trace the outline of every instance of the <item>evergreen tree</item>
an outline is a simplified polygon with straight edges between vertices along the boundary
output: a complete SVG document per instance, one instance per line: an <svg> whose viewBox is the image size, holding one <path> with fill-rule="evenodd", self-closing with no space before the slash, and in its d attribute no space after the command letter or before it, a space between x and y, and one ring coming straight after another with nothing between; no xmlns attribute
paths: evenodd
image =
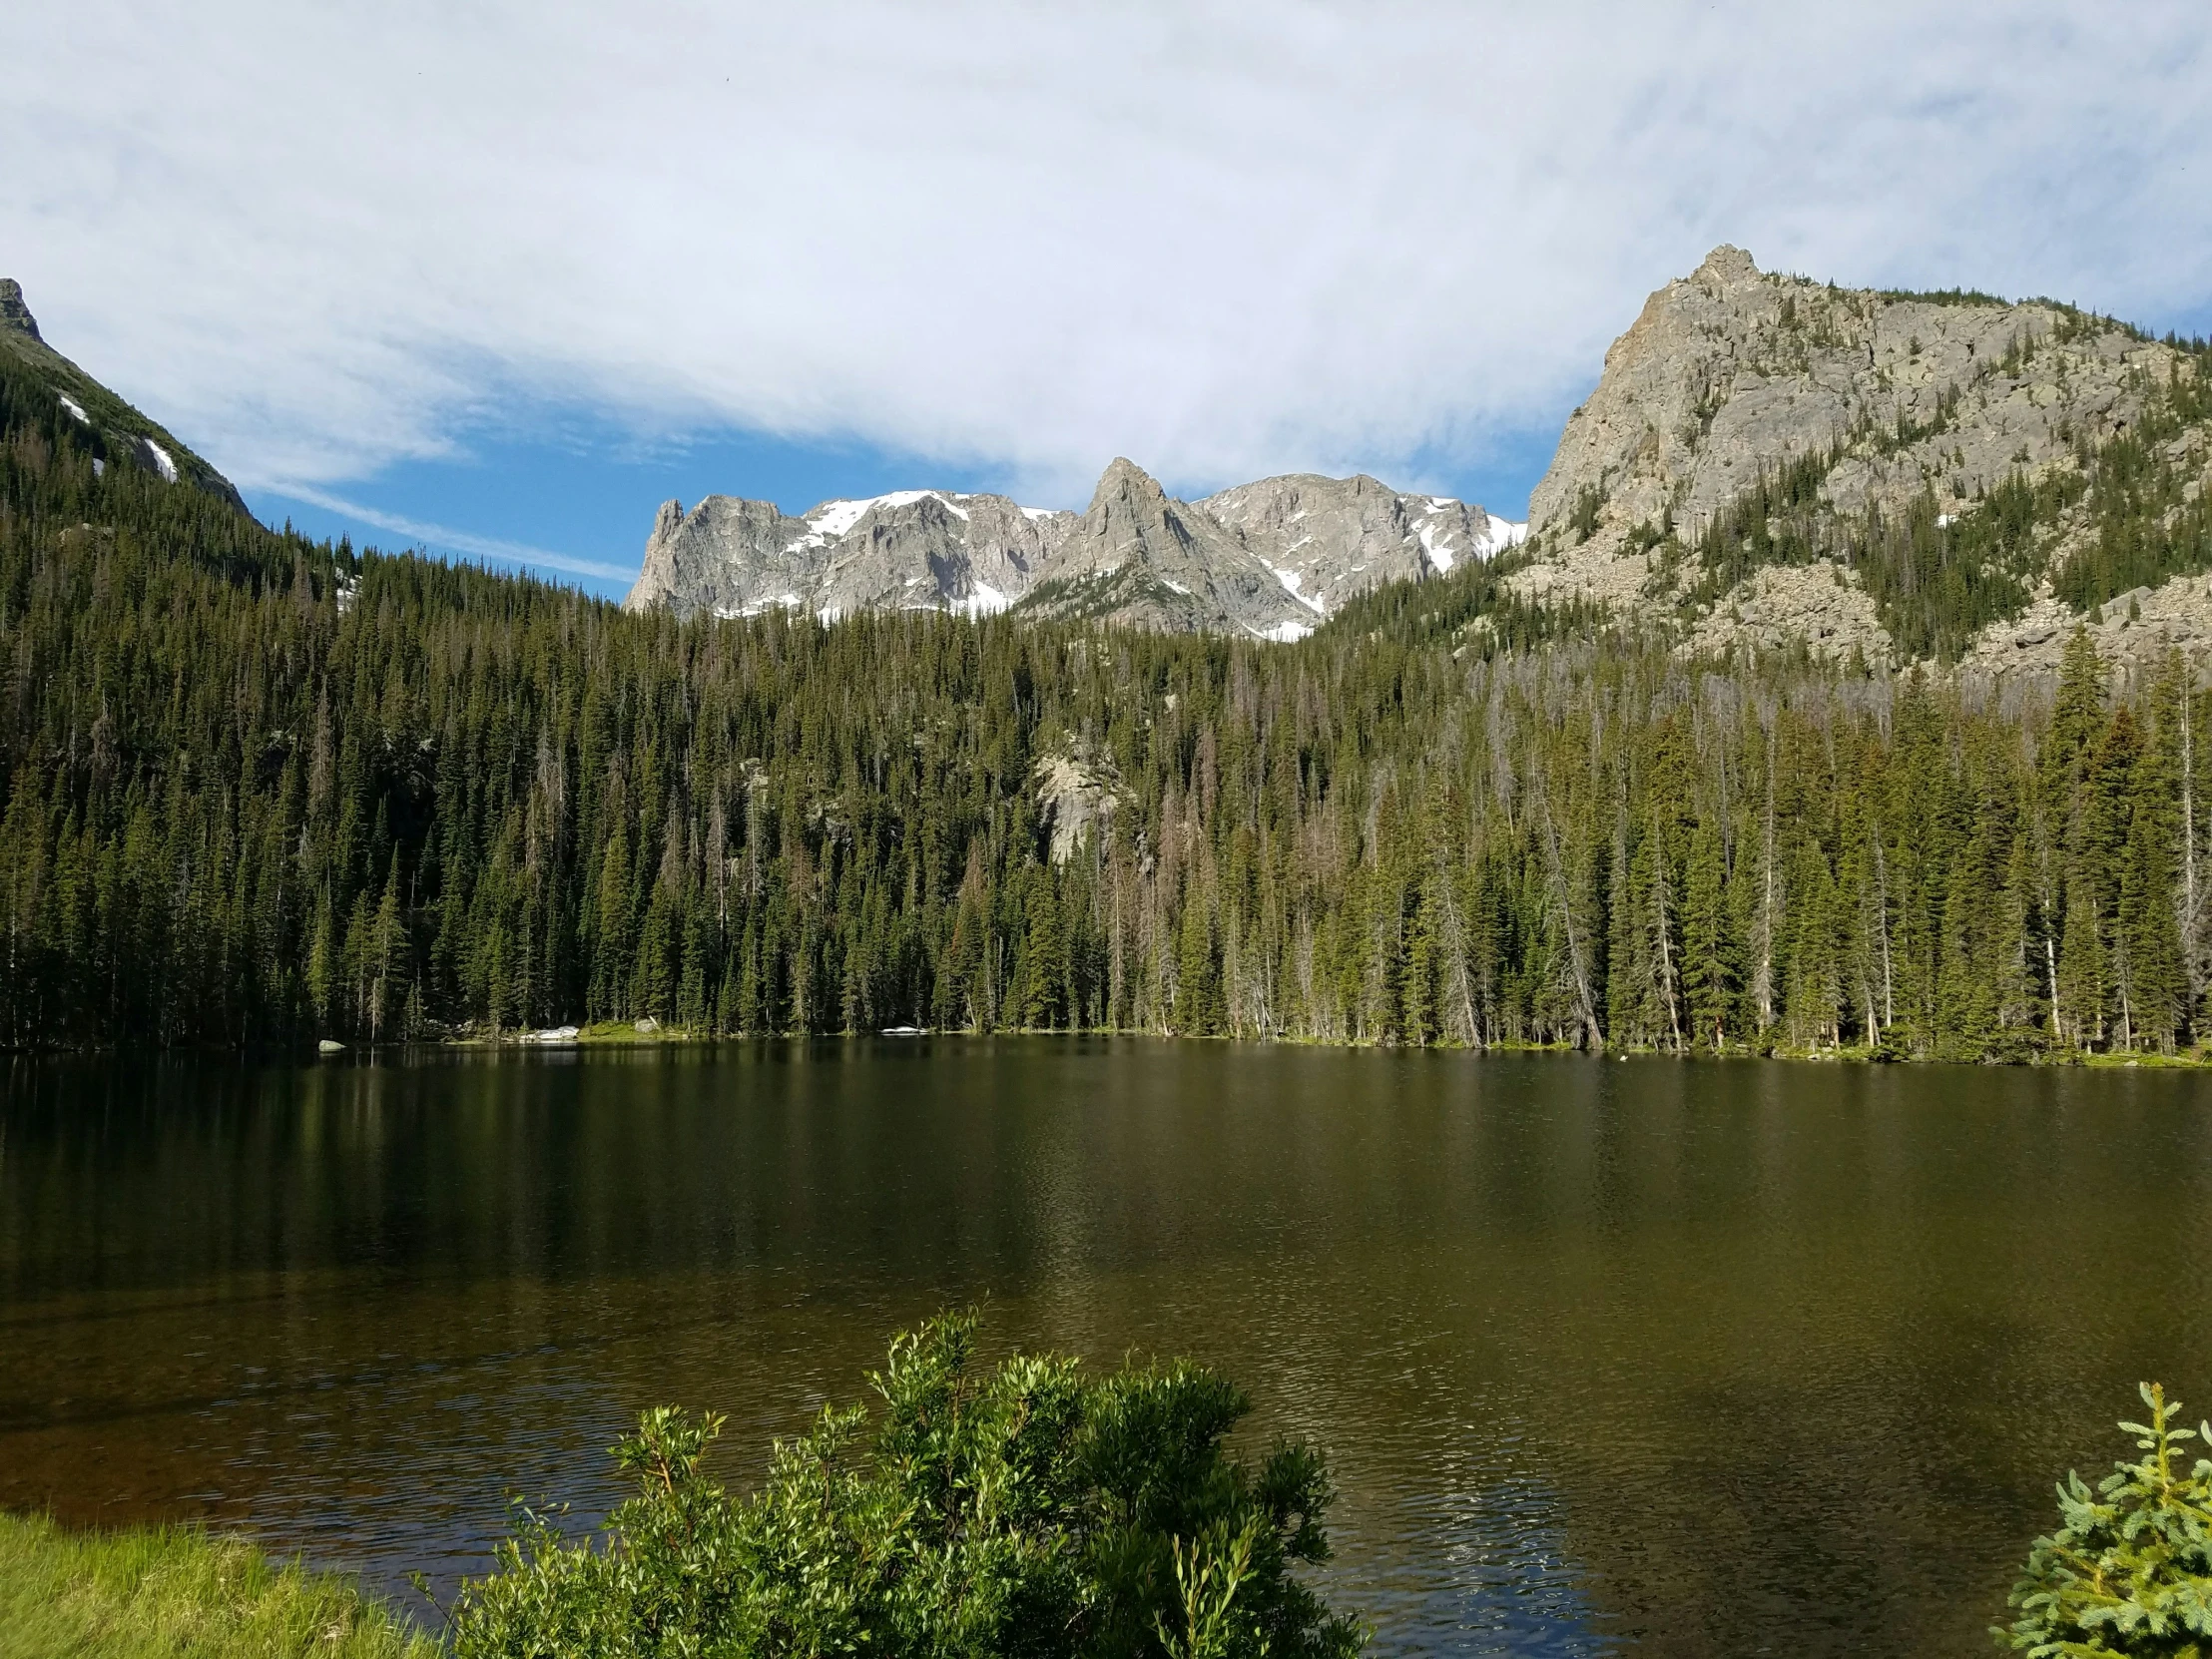
<svg viewBox="0 0 2212 1659"><path fill-rule="evenodd" d="M2183 1659L2212 1647L2212 1458L2193 1454L2188 1442L2212 1443L2212 1424L2193 1430L2174 1426L2180 1402L2168 1402L2158 1384L2141 1385L2149 1421L2122 1423L2144 1455L2134 1462L2119 1462L2094 1492L2072 1472L2058 1491L2062 1526L2036 1541L2008 1602L2020 1615L2009 1628L1992 1632L2010 1650L2039 1655L2097 1654L2170 1656Z"/></svg>
<svg viewBox="0 0 2212 1659"><path fill-rule="evenodd" d="M1022 1024L1032 1028L1057 1028L1069 1022L1067 997L1071 971L1070 956L1054 885L1047 870L1032 869L1025 918Z"/></svg>
<svg viewBox="0 0 2212 1659"><path fill-rule="evenodd" d="M1720 1050L1741 1030L1742 953L1729 903L1722 840L1716 824L1701 822L1690 842L1683 926L1685 980L1691 1016L1699 1041Z"/></svg>
<svg viewBox="0 0 2212 1659"><path fill-rule="evenodd" d="M2178 665L2117 700L2085 633L2068 642L2054 694L1985 699L1946 675L1878 678L1782 659L1693 667L1627 628L1588 644L1591 616L1520 604L1488 564L1361 598L1300 644L1161 636L1017 617L640 616L542 583L269 532L226 503L102 459L42 390L35 404L0 368L0 1042L237 1044L474 1032L648 1014L693 1030L765 1032L1075 1024L1420 1042L1734 1046L1752 1040L2012 1058L2048 1046L2184 1046L2196 1029L2206 908L2195 898L2194 702ZM1054 865L1036 779L1046 758L1081 768L1113 808L1074 860Z"/></svg>

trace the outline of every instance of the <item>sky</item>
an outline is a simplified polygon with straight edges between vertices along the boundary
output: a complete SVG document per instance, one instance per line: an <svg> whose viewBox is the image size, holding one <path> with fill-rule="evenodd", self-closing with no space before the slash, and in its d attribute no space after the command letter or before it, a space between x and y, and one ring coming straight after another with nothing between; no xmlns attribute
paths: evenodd
<svg viewBox="0 0 2212 1659"><path fill-rule="evenodd" d="M2057 295L2158 328L2212 333L2212 46L2204 0L2114 4L1575 5L981 0L619 5L72 0L11 18L0 66L0 274L19 277L47 339L223 468L264 517L324 534L533 568L609 593L628 585L659 501L720 491L805 506L911 486L1005 490L1029 505L1081 507L1108 461L1125 454L1186 496L1285 471L1363 472L1521 517L1562 423L1649 292L1730 241L1770 268L1860 284Z"/></svg>

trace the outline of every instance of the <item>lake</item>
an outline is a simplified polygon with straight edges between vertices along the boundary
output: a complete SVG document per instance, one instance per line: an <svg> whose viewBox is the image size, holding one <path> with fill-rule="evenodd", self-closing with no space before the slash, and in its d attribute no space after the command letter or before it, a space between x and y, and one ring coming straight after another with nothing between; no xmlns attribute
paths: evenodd
<svg viewBox="0 0 2212 1659"><path fill-rule="evenodd" d="M720 1470L741 1484L825 1399L856 1396L889 1332L949 1304L987 1303L987 1344L1057 1347L1110 1366L1128 1352L1192 1355L1234 1376L1256 1400L1247 1442L1304 1434L1328 1446L1340 1486L1332 1591L1375 1622L1379 1653L1901 1654L1976 1653L2067 1466L2100 1472L2129 1445L2111 1425L2157 1378L2199 1414L2212 1408L2212 1079L2177 1070L1998 1070L1366 1051L1101 1038L921 1039L502 1053L435 1051L371 1062L0 1060L0 1503L84 1522L198 1515L394 1588L418 1567L442 1585L482 1565L514 1492L598 1511L613 1493L603 1452L640 1406L670 1400L729 1412Z"/></svg>

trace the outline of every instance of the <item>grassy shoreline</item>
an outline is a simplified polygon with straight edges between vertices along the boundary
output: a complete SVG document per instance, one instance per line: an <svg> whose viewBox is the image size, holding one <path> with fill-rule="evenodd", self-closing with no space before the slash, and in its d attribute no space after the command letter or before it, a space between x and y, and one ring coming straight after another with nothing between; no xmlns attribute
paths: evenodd
<svg viewBox="0 0 2212 1659"><path fill-rule="evenodd" d="M1040 1036L1156 1039L1183 1042L1243 1042L1256 1045L1510 1055L1586 1055L1599 1059L1771 1060L1856 1065L1969 1065L2001 1068L2212 1069L2212 1040L2167 1053L2044 1049L2003 1058L1909 1053L1886 1047L1850 1046L1733 1045L1718 1053L1708 1049L1680 1051L1642 1044L1609 1045L1596 1054L1570 1043L1503 1041L1478 1048L1448 1041L1419 1044L1294 1034L1236 1036L1225 1032L1199 1035L1138 1029L997 1027L985 1032L962 1028L830 1032L710 1032L662 1024L644 1032L625 1020L579 1025L571 1036L536 1030L466 1031L304 1048L291 1043L242 1049L193 1046L157 1051L178 1054L238 1054L342 1060L410 1050L546 1051L751 1043ZM109 1055L132 1051L111 1045L34 1047L0 1045L0 1056Z"/></svg>
<svg viewBox="0 0 2212 1659"><path fill-rule="evenodd" d="M1417 1047L1438 1052L1516 1054L1575 1054L1587 1052L1571 1044L1504 1042L1476 1050L1453 1042L1416 1045L1298 1035L1257 1036L1240 1039L1219 1033L1202 1036L1133 1029L1068 1030L1053 1028L1000 1027L986 1033L965 1029L794 1033L790 1032L713 1033L660 1024L641 1031L630 1021L603 1021L576 1027L573 1035L554 1039L540 1032L462 1033L428 1040L423 1046L444 1048L513 1049L695 1045L772 1040L909 1039L930 1037L1043 1036L1149 1037L1180 1041L1245 1041L1308 1047L1377 1048ZM2212 1042L2170 1052L2050 1049L2006 1059L1971 1059L1907 1053L1864 1045L1795 1047L1783 1044L1733 1046L1717 1054L1707 1049L1684 1053L1647 1045L1608 1046L1597 1058L1761 1059L1858 1064L1969 1064L1995 1066L2193 1069L2212 1066ZM372 1045L363 1043L338 1052L368 1053L379 1047L414 1046L406 1043Z"/></svg>
<svg viewBox="0 0 2212 1659"><path fill-rule="evenodd" d="M276 1562L251 1543L189 1526L138 1527L119 1530L74 1530L42 1517L0 1513L0 1659L434 1659L439 1647L346 1576L310 1571L297 1562Z"/></svg>

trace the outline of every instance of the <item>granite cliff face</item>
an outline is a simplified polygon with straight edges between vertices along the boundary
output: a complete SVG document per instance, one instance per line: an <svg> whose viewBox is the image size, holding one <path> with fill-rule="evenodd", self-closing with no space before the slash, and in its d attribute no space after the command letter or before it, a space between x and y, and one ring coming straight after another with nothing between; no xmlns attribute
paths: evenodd
<svg viewBox="0 0 2212 1659"><path fill-rule="evenodd" d="M1858 290L1762 272L1744 251L1725 246L1653 295L1608 352L1599 386L1569 419L1523 528L1459 501L1400 493L1370 477L1278 476L1183 502L1125 458L1110 465L1083 514L1026 509L1003 497L914 490L869 501L828 502L795 519L767 503L714 496L688 514L664 505L630 604L743 615L782 606L833 617L869 607L996 611L1296 640L1371 586L1430 577L1504 553L1503 589L1543 613L1570 604L1670 640L1685 655L1799 649L1875 667L1925 661L2043 669L2076 623L2105 630L2107 654L2125 662L2174 648L2212 653L2212 354L2055 301Z"/></svg>
<svg viewBox="0 0 2212 1659"><path fill-rule="evenodd" d="M634 611L664 604L684 615L699 609L739 617L779 608L806 609L830 618L868 608L929 608L981 614L1004 609L1030 585L1034 568L1068 535L1076 515L1025 509L1002 496L910 490L867 500L829 500L799 518L786 515L772 503L718 495L708 497L686 515L675 500L662 504L640 575L625 604Z"/></svg>
<svg viewBox="0 0 2212 1659"><path fill-rule="evenodd" d="M629 605L742 616L777 608L802 609L831 618L863 609L937 609L977 615L1013 608L1039 616L1088 618L1168 631L1224 631L1284 640L1303 636L1346 599L1381 581L1417 579L1514 544L1522 530L1472 505L1440 497L1404 496L1366 476L1340 480L1304 475L1264 480L1194 502L1177 500L1133 462L1118 458L1104 473L1084 514L1023 507L1000 495L914 490L861 501L830 501L796 518L765 502L713 495L686 514L675 501L661 507Z"/></svg>
<svg viewBox="0 0 2212 1659"><path fill-rule="evenodd" d="M67 417L96 432L96 464L144 470L172 484L182 483L215 494L243 512L248 509L236 490L218 471L163 428L87 374L45 341L17 280L0 277L0 356L39 379Z"/></svg>
<svg viewBox="0 0 2212 1659"><path fill-rule="evenodd" d="M1723 246L1688 276L1661 287L1608 352L1598 389L1570 417L1549 470L1531 497L1532 562L1511 580L1525 596L1670 615L1690 650L1806 645L1816 652L1898 662L1932 653L1898 589L1924 588L1979 556L1971 527L2005 485L2046 486L2025 533L2006 540L2002 578L2018 588L2013 615L2053 600L2053 576L2091 540L2098 456L2154 409L2181 353L2128 327L2052 301L2003 302L1978 294L1911 295L1855 290L1760 272L1746 252ZM2208 451L2202 426L2163 435L2161 457L2202 471ZM1917 518L1923 527L1900 572L1865 558L1866 547L1902 537ZM2005 615L1986 621L1956 655L1997 661L1978 647L2014 625ZM1784 514L1798 539L1780 548Z"/></svg>
<svg viewBox="0 0 2212 1659"><path fill-rule="evenodd" d="M1461 561L1483 559L1517 544L1524 527L1491 516L1483 508L1444 497L1404 495L1364 474L1343 480L1300 473L1263 480L1207 497L1196 505L1216 521L1237 532L1285 584L1324 615L1377 582L1408 580L1450 570Z"/></svg>

